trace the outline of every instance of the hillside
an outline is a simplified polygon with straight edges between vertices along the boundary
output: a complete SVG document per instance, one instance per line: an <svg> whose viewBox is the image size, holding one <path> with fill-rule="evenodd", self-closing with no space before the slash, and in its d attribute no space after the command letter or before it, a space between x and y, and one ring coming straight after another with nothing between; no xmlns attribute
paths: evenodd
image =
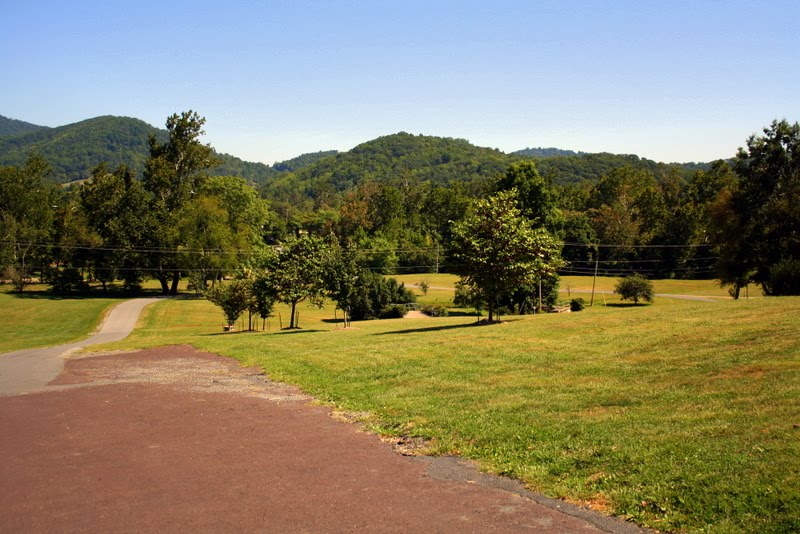
<svg viewBox="0 0 800 534"><path fill-rule="evenodd" d="M15 135L23 134L42 129L47 129L45 127L6 117L0 115L0 136Z"/></svg>
<svg viewBox="0 0 800 534"><path fill-rule="evenodd" d="M669 166L633 155L583 153L555 148L527 148L508 155L495 149L478 147L462 139L417 135L402 132L368 141L347 152L324 151L305 154L272 166L242 160L230 154L217 154L222 163L212 174L240 176L262 187L271 198L288 200L300 196L309 199L336 196L366 181L402 180L444 185L456 182L478 187L500 174L514 161L527 158L535 160L541 173L559 184L595 182L616 167L632 166L657 173ZM40 153L53 167L52 179L61 184L86 178L97 164L105 162L112 168L124 163L140 175L149 153L148 136L153 135L164 141L168 133L136 118L104 116L54 128L44 127L0 116L0 166L22 165L31 153ZM692 163L676 165L686 173L709 166Z"/></svg>
<svg viewBox="0 0 800 534"><path fill-rule="evenodd" d="M55 128L45 128L10 119L0 122L0 128L8 125L25 131L0 137L0 166L21 166L32 152L43 156L53 168L52 179L59 183L66 183L86 178L99 163L105 162L112 168L122 164L128 165L139 174L143 171L145 162L149 154L148 138L151 134L165 142L168 133L136 118L103 116ZM223 163L214 169L214 174L241 176L253 182L261 183L281 173L266 164L247 162L227 154L217 154ZM16 123L28 126L18 127Z"/></svg>
<svg viewBox="0 0 800 534"><path fill-rule="evenodd" d="M279 198L301 194L314 198L339 194L368 181L383 182L395 180L400 181L444 185L456 182L484 182L500 174L517 158L494 149L477 147L462 139L416 135L401 132L372 140L357 146L348 152L334 154L323 158L312 164L267 183L265 189L270 196Z"/></svg>

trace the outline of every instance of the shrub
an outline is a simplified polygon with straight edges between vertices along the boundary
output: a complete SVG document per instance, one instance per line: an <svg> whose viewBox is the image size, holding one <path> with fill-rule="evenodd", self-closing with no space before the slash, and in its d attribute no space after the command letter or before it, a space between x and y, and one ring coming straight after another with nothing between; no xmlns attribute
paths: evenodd
<svg viewBox="0 0 800 534"><path fill-rule="evenodd" d="M652 282L646 278L638 274L634 274L625 277L619 280L615 287L614 292L620 295L622 300L633 300L634 304L638 304L640 299L646 302L653 302L654 291Z"/></svg>
<svg viewBox="0 0 800 534"><path fill-rule="evenodd" d="M423 294L423 295L427 295L428 291L430 287L427 281L428 280L422 280L417 284L420 290Z"/></svg>
<svg viewBox="0 0 800 534"><path fill-rule="evenodd" d="M54 294L63 295L68 295L76 293L81 293L87 291L89 286L84 280L82 275L76 268L66 268L64 269L54 269L48 273L51 280L52 290Z"/></svg>
<svg viewBox="0 0 800 534"><path fill-rule="evenodd" d="M449 312L444 306L440 305L427 305L421 308L421 312L429 316L434 317L443 317L448 316Z"/></svg>
<svg viewBox="0 0 800 534"><path fill-rule="evenodd" d="M585 302L583 298L576 298L571 300L570 305L570 309L572 312L576 312L581 311L585 308Z"/></svg>
<svg viewBox="0 0 800 534"><path fill-rule="evenodd" d="M400 305L392 305L383 309L380 314L378 318L385 319L391 319L402 318L406 315L408 310L406 306Z"/></svg>
<svg viewBox="0 0 800 534"><path fill-rule="evenodd" d="M781 296L800 295L800 260L794 259L784 259L771 267L769 271L769 278L766 284L764 284L765 292L768 295Z"/></svg>

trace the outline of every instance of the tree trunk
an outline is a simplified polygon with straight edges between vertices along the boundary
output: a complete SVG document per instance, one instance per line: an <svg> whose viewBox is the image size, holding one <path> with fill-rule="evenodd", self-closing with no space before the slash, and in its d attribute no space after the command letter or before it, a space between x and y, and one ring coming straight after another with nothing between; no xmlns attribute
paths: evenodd
<svg viewBox="0 0 800 534"><path fill-rule="evenodd" d="M493 321L493 317L494 307L493 298L489 299L488 300L488 305L487 303L488 311L488 323L492 323Z"/></svg>
<svg viewBox="0 0 800 534"><path fill-rule="evenodd" d="M173 274L173 277L171 287L169 291L170 296L171 295L177 295L178 291L178 286L180 279L180 272L176 270Z"/></svg>
<svg viewBox="0 0 800 534"><path fill-rule="evenodd" d="M167 280L167 278L165 274L159 274L158 277L157 277L160 283L163 295L169 295L169 286Z"/></svg>
<svg viewBox="0 0 800 534"><path fill-rule="evenodd" d="M290 329L294 329L295 327L295 318L296 302L292 301L291 316L289 328Z"/></svg>

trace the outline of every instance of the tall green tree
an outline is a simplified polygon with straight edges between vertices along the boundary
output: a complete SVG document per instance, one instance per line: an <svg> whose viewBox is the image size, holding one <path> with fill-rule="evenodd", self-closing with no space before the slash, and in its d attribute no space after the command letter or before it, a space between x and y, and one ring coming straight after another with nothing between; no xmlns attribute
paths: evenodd
<svg viewBox="0 0 800 534"><path fill-rule="evenodd" d="M493 196L476 202L471 213L463 220L453 225L453 237L451 245L452 269L469 286L483 295L487 303L489 323L493 321L495 302L500 294L509 292L520 286L531 285L555 271L564 264L559 255L559 246L552 234L542 228L533 228L529 220L520 211L515 189L500 192Z"/></svg>
<svg viewBox="0 0 800 534"><path fill-rule="evenodd" d="M90 179L84 183L79 192L80 205L89 227L100 240L99 246L91 250L89 261L96 277L105 285L116 278L121 278L126 289L133 291L140 289L144 274L142 267L147 261L145 250L152 246L154 223L150 208L150 196L127 166L120 166L112 174L104 164L94 169Z"/></svg>
<svg viewBox="0 0 800 534"><path fill-rule="evenodd" d="M800 165L800 123L791 124L784 120L776 121L763 130L764 135L749 137L746 148L740 148L733 166L740 178L739 188L733 192L731 200L741 230L740 237L722 245L744 252L742 260L752 273L752 280L761 285L766 295L780 294L772 282L773 270L780 269L782 279L787 275L785 265L791 265L793 260L800 260ZM780 287L793 287L786 284L782 282ZM800 277L800 271L793 276Z"/></svg>
<svg viewBox="0 0 800 534"><path fill-rule="evenodd" d="M170 137L166 143L159 142L154 136L149 137L150 155L146 163L143 178L143 186L153 196L151 210L156 221L154 236L157 252L151 255L152 262L150 266L161 285L163 294L176 294L181 271L179 248L181 244L177 229L180 212L188 202L198 194L211 168L219 163L211 147L201 143L200 138L204 133L203 128L205 120L192 110L172 115L165 122Z"/></svg>
<svg viewBox="0 0 800 534"><path fill-rule="evenodd" d="M50 168L46 161L37 155L31 155L23 166L0 168L0 264L4 273L13 281L16 290L21 291L30 281L32 270L50 263L50 251L46 244L50 241L53 229L54 211L60 196L57 186L48 180Z"/></svg>
<svg viewBox="0 0 800 534"><path fill-rule="evenodd" d="M535 162L528 160L512 164L506 171L505 175L498 180L497 187L498 191L516 190L519 206L522 214L530 220L534 228L542 227L555 234L563 223L562 215L557 202L558 198L550 180L543 178L538 171Z"/></svg>

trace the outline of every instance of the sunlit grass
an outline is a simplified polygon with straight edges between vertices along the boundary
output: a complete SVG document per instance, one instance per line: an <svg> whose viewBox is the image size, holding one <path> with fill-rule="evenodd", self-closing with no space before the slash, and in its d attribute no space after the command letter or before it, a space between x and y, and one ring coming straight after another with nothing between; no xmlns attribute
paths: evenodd
<svg viewBox="0 0 800 534"><path fill-rule="evenodd" d="M104 313L121 299L103 298L55 298L46 292L46 286L29 286L24 292L19 294L0 290L0 352L6 352L65 343L83 338L95 330Z"/></svg>
<svg viewBox="0 0 800 534"><path fill-rule="evenodd" d="M186 343L263 367L275 379L295 383L318 398L349 410L372 413L368 424L382 432L431 438L433 453L454 453L479 460L486 469L520 478L532 488L557 497L590 504L659 529L699 531L797 531L800 524L800 298L692 303L665 298L648 307L621 306L609 295L609 307L597 306L579 313L518 317L496 326L474 326L475 317L424 318L358 322L349 330L335 329L332 309L301 309L301 332L278 331L273 318L271 332L222 334L222 313L203 300L167 301L147 309L143 327L114 348Z"/></svg>

